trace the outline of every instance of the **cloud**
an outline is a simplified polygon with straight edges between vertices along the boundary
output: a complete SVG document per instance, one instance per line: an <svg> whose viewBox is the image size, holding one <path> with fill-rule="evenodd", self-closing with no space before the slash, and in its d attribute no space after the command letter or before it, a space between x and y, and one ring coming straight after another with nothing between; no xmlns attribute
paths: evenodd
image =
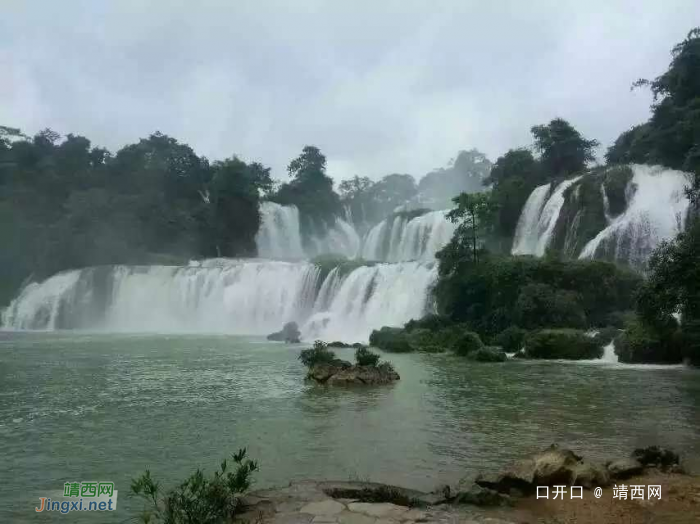
<svg viewBox="0 0 700 524"><path fill-rule="evenodd" d="M656 1L527 2L403 1L369 2L279 1L196 2L175 1L164 3L90 1L48 2L8 0L0 17L1 124L19 127L30 134L48 126L60 132L81 134L113 150L159 129L214 159L234 154L272 166L275 177L286 178L285 165L307 144L317 144L329 158L329 170L336 179L357 174L376 178L395 171L419 175L446 163L460 149L478 147L494 159L509 148L531 144L529 128L557 116L569 119L583 133L608 145L620 132L648 118L649 94L628 89L636 78L657 76L669 64L669 49L686 35L691 20L700 19L700 4L691 0L677 0L671 8Z"/></svg>

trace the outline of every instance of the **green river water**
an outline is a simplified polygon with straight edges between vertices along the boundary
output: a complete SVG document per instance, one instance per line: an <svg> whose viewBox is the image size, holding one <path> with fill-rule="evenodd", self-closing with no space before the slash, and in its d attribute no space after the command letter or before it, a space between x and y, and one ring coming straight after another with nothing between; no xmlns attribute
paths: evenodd
<svg viewBox="0 0 700 524"><path fill-rule="evenodd" d="M305 371L297 359L300 347L270 343L261 339L229 336L138 336L62 333L0 333L0 522L126 522L141 503L127 497L130 480L148 467L167 487L199 467L211 472L223 458L244 445L260 465L255 487L287 483L293 479L368 479L426 490L489 470L557 441L597 460L629 453L633 447L658 443L678 451L691 469L700 470L700 371L681 367L627 366L617 364L508 361L503 364L476 364L448 355L407 354L387 355L401 375L401 381L391 386L355 389L329 389L304 383ZM112 480L120 493L117 512L81 514L34 513L40 497L62 489L65 481ZM339 357L352 359L351 351L339 350Z"/></svg>

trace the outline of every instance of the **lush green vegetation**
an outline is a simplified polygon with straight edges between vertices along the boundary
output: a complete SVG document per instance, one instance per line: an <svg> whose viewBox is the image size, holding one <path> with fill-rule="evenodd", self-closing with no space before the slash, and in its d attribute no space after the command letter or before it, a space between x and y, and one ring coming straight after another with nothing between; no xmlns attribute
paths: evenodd
<svg viewBox="0 0 700 524"><path fill-rule="evenodd" d="M357 365L364 366L377 366L381 357L377 354L372 352L366 347L363 346L358 348L355 353L355 358Z"/></svg>
<svg viewBox="0 0 700 524"><path fill-rule="evenodd" d="M149 523L176 524L217 524L231 521L240 509L241 503L240 495L246 492L250 487L253 473L258 470L257 462L246 459L246 450L242 449L232 456L234 469L230 471L227 459L221 462L220 469L210 477L205 476L204 472L199 469L179 485L165 493L162 493L160 484L152 478L149 470L131 482L131 494L146 500L147 506L137 518L138 522Z"/></svg>
<svg viewBox="0 0 700 524"><path fill-rule="evenodd" d="M636 305L637 316L625 322L625 333L616 338L616 347L621 360L633 362L678 362L683 357L696 364L700 363L700 249L700 224L697 213L700 194L700 28L695 28L672 51L672 60L667 71L653 80L640 80L635 85L649 87L655 97L650 120L623 133L609 149L606 156L609 163L639 162L656 163L691 172L695 175L688 194L696 206L687 220L686 231L672 241L661 245L650 259L648 278L640 290Z"/></svg>
<svg viewBox="0 0 700 524"><path fill-rule="evenodd" d="M435 289L438 311L456 323L462 323L489 340L513 325L528 330L549 327L583 328L609 325L609 315L634 308L634 292L641 283L641 277L633 272L602 261L566 261L520 257L487 256L478 263L473 263L471 257L449 258L453 265L446 267L442 261L446 259L441 254L440 277ZM450 244L444 250L450 249L454 244Z"/></svg>
<svg viewBox="0 0 700 524"><path fill-rule="evenodd" d="M544 329L530 332L525 339L525 357L537 359L592 359L601 358L604 349L596 338L588 336L582 330L568 329Z"/></svg>
<svg viewBox="0 0 700 524"><path fill-rule="evenodd" d="M311 348L301 351L298 358L306 368L311 368L315 365L325 363L325 364L333 362L336 358L335 353L329 350L326 343L317 339Z"/></svg>
<svg viewBox="0 0 700 524"><path fill-rule="evenodd" d="M258 163L248 164L235 157L219 162L210 162L173 138L157 133L119 150L116 154L92 145L87 138L68 134L64 139L50 129L28 138L16 129L0 127L0 241L3 246L0 255L3 277L0 282L0 303L7 301L23 280L32 275L38 279L64 269L92 265L124 263L147 263L167 257L178 260L193 256L255 255L255 237L260 221L258 210L260 198L272 189L269 170Z"/></svg>

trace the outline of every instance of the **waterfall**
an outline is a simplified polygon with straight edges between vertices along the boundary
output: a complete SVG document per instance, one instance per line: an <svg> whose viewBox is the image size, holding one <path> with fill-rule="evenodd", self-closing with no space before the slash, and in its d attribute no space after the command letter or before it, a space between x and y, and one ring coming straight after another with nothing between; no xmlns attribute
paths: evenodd
<svg viewBox="0 0 700 524"><path fill-rule="evenodd" d="M577 182L582 177L578 176L560 183L548 198L546 198L549 191L549 184L537 187L531 194L527 201L517 225L512 254L530 254L540 256L544 254L551 241L556 223L565 200L564 193L568 187Z"/></svg>
<svg viewBox="0 0 700 524"><path fill-rule="evenodd" d="M28 285L3 313L2 324L4 329L82 329L111 332L212 332L238 334L264 335L279 329L284 322L295 321L303 327L304 337L320 336L353 340L366 340L371 330L386 325L401 325L410 319L420 317L427 308L429 291L436 278L435 264L409 263L362 266L342 275L337 267L320 282L320 267L308 262L294 262L226 259L211 259L185 267L167 266L115 266L83 269L57 274L42 282Z"/></svg>
<svg viewBox="0 0 700 524"><path fill-rule="evenodd" d="M609 225L599 233L582 249L579 258L600 258L623 262L636 267L643 268L651 253L661 241L671 239L684 229L690 203L684 191L689 182L686 173L657 166L639 165L632 165L633 176L627 188L627 209L620 215L611 219Z"/></svg>
<svg viewBox="0 0 700 524"><path fill-rule="evenodd" d="M434 260L436 252L443 248L451 239L456 227L447 217L448 210L441 210L426 213L420 216L408 219L402 214L386 219L372 228L365 238L361 254L363 259L372 260L384 260L393 262L417 260L426 261Z"/></svg>
<svg viewBox="0 0 700 524"><path fill-rule="evenodd" d="M282 259L300 259L305 257L302 242L300 229L299 212L296 206L284 206L271 202L264 202L260 204L261 224L256 237L256 241L258 256L263 258Z"/></svg>
<svg viewBox="0 0 700 524"><path fill-rule="evenodd" d="M601 362L612 363L618 363L619 360L617 355L615 352L615 348L614 341L612 341L604 347L604 352L601 358Z"/></svg>
<svg viewBox="0 0 700 524"><path fill-rule="evenodd" d="M321 227L323 233L310 236L306 249L304 249L301 233L299 212L295 205L283 206L273 202L263 202L260 207L261 223L256 239L258 256L267 259L290 260L297 260L323 254L338 254L353 258L359 254L361 241L353 226L346 220L337 217L333 226L329 228Z"/></svg>

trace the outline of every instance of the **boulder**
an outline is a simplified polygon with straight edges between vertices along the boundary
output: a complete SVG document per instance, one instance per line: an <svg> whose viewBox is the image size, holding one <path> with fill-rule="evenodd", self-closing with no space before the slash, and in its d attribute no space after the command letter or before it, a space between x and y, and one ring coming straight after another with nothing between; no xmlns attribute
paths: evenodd
<svg viewBox="0 0 700 524"><path fill-rule="evenodd" d="M323 363L315 365L310 369L307 378L320 383L325 383L331 385L372 385L387 384L400 379L399 374L389 366L367 366L351 365L348 361L336 360L329 363Z"/></svg>
<svg viewBox="0 0 700 524"><path fill-rule="evenodd" d="M517 490L523 493L528 493L533 491L536 462L532 459L523 459L515 462L506 467L502 472L494 474L481 474L474 480L478 486L496 491L500 493L509 493L513 490Z"/></svg>
<svg viewBox="0 0 700 524"><path fill-rule="evenodd" d="M581 486L586 489L593 489L598 486L605 487L610 484L610 476L607 470L601 465L589 462L581 461L573 467L572 486Z"/></svg>
<svg viewBox="0 0 700 524"><path fill-rule="evenodd" d="M557 484L562 484L571 485L574 469L582 458L570 450L561 448L554 444L534 457L535 464L534 479L534 485L546 485L551 486Z"/></svg>
<svg viewBox="0 0 700 524"><path fill-rule="evenodd" d="M307 378L311 379L317 382L325 383L333 376L343 371L344 370L352 367L352 363L342 360L336 359L328 363L320 363L312 366L308 373Z"/></svg>
<svg viewBox="0 0 700 524"><path fill-rule="evenodd" d="M299 343L300 341L301 333L296 322L289 322L283 325L282 330L271 334L267 336L267 340L276 341L282 341L288 343Z"/></svg>
<svg viewBox="0 0 700 524"><path fill-rule="evenodd" d="M639 448L634 450L631 457L639 462L642 466L649 467L655 467L664 470L679 465L679 456L672 451L658 446L650 446L645 448Z"/></svg>
<svg viewBox="0 0 700 524"><path fill-rule="evenodd" d="M507 506L513 503L511 497L498 491L473 484L467 491L458 491L452 502L458 504L470 504L480 506Z"/></svg>
<svg viewBox="0 0 700 524"><path fill-rule="evenodd" d="M609 462L606 466L611 478L614 480L619 480L628 478L642 473L645 467L637 460L633 458L625 458Z"/></svg>

